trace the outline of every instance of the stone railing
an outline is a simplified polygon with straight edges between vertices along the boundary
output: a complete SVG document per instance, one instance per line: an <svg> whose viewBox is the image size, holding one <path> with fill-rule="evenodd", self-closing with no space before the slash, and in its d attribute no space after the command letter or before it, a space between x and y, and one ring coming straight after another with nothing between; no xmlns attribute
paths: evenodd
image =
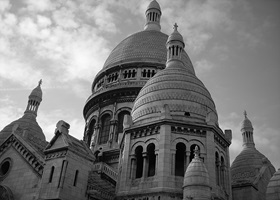
<svg viewBox="0 0 280 200"><path fill-rule="evenodd" d="M103 162L98 162L100 163L96 163L93 167L93 171L97 171L97 172L106 174L106 175L112 179L112 180L117 181L117 177L118 175L116 171L111 167L105 163Z"/></svg>

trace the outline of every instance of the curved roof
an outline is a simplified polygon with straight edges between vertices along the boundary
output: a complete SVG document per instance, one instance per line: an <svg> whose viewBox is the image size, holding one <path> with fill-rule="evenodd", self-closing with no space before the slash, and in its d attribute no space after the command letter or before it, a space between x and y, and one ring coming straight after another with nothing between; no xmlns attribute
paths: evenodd
<svg viewBox="0 0 280 200"><path fill-rule="evenodd" d="M190 73L188 68L179 63L171 67L167 67L163 70L159 71L156 75L149 80L141 90L136 99L132 111L132 118L134 122L152 118L157 119L160 117L160 112L165 105L168 105L171 116L177 119L177 116L182 116L186 112L190 113L191 119L197 119L201 122L205 122L209 113L215 113L212 120L217 124L218 118L214 102L212 99L210 94L204 85L195 75Z"/></svg>
<svg viewBox="0 0 280 200"><path fill-rule="evenodd" d="M148 62L164 64L166 63L167 56L166 43L168 36L160 31L147 30L145 31L141 31L129 36L121 42L114 48L105 62L102 71L121 64L137 62ZM190 60L186 52L183 52L182 59L185 65L194 73L194 70Z"/></svg>
<svg viewBox="0 0 280 200"><path fill-rule="evenodd" d="M41 87L42 81L43 80L40 80L37 87L33 89L29 96L29 98L34 98L38 100L38 101L42 101L42 95L43 95Z"/></svg>
<svg viewBox="0 0 280 200"><path fill-rule="evenodd" d="M266 194L266 200L279 200L280 198L280 169L279 167L278 171L276 171L270 180L267 187Z"/></svg>
<svg viewBox="0 0 280 200"><path fill-rule="evenodd" d="M159 4L156 0L152 0L154 1L151 1L147 8L147 12L149 9L157 9L161 11L161 9Z"/></svg>
<svg viewBox="0 0 280 200"><path fill-rule="evenodd" d="M1 132L0 130L0 144L5 141L5 140L13 131L13 127L17 124L19 128L23 130L27 134L40 139L44 141L46 140L45 137L45 136L41 128L37 122L35 116L29 114L25 114L24 116L12 122L8 125L6 127L5 126Z"/></svg>
<svg viewBox="0 0 280 200"><path fill-rule="evenodd" d="M255 148L244 148L241 152L235 159L232 164L231 169L232 183L244 183L242 182L254 183L254 182L258 176L259 172L259 171L264 165L268 166L269 169L273 171L274 167L273 166L267 158ZM269 180L271 178L269 177L264 177Z"/></svg>

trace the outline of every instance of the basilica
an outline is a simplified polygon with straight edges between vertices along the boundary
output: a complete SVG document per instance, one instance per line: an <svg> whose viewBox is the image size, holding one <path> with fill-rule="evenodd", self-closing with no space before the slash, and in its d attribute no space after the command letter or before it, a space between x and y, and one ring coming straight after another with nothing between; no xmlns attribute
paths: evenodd
<svg viewBox="0 0 280 200"><path fill-rule="evenodd" d="M214 101L206 87L197 77L191 61L185 49L184 39L179 31L178 24L174 24L173 31L169 36L161 32L160 20L163 14L157 0L152 0L145 11L146 20L144 29L125 38L113 49L99 72L94 79L91 87L92 93L86 101L83 111L85 122L83 141L71 136L71 126L63 120L57 121L52 140L47 142L43 131L36 120L41 101L43 100L42 81L31 92L28 98L26 109L22 117L10 123L0 131L0 200L162 200L280 200L280 168L277 172L265 155L258 151L254 143L253 125L245 111L240 129L243 139L241 151L230 166L229 150L232 140L232 130L221 130Z"/></svg>

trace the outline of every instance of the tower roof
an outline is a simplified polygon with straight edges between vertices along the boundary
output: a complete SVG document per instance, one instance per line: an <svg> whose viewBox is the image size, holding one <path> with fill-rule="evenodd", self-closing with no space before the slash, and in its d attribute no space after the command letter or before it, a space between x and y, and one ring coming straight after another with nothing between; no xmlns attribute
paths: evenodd
<svg viewBox="0 0 280 200"><path fill-rule="evenodd" d="M158 9L160 12L161 10L159 3L155 0L153 0L153 2L152 0L148 6L146 11L148 11L150 9Z"/></svg>
<svg viewBox="0 0 280 200"><path fill-rule="evenodd" d="M32 90L32 91L29 96L29 100L31 98L33 98L37 99L41 101L42 99L42 88L41 90L42 79L38 82L38 86Z"/></svg>
<svg viewBox="0 0 280 200"><path fill-rule="evenodd" d="M178 27L177 23L175 23L174 26L173 30L174 28L174 30L170 35L168 38L167 43L169 43L173 41L174 42L179 42L183 43L183 48L185 45L184 40L182 35L179 33L177 29Z"/></svg>
<svg viewBox="0 0 280 200"><path fill-rule="evenodd" d="M253 129L253 127L251 121L249 120L247 116L247 113L248 112L244 111L244 119L241 124L241 131L245 131L248 130L252 131Z"/></svg>

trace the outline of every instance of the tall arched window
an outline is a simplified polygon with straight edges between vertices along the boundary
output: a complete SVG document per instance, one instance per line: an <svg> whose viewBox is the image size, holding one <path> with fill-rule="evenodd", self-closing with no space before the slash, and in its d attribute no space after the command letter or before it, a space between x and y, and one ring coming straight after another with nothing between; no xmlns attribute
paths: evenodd
<svg viewBox="0 0 280 200"><path fill-rule="evenodd" d="M87 137L87 141L86 141L89 147L91 144L91 142L94 131L94 127L96 122L95 120L92 120L90 123L87 134L88 134Z"/></svg>
<svg viewBox="0 0 280 200"><path fill-rule="evenodd" d="M200 147L198 145L195 144L191 145L190 150L190 164L195 155L194 152L196 145L198 147L199 153L200 151ZM199 155L200 157L200 152Z"/></svg>
<svg viewBox="0 0 280 200"><path fill-rule="evenodd" d="M109 114L104 114L106 115L102 116L101 121L101 129L99 137L99 144L103 144L107 142L109 138L110 126L110 120L111 118Z"/></svg>
<svg viewBox="0 0 280 200"><path fill-rule="evenodd" d="M185 162L186 148L185 144L181 143L179 143L176 145L176 149L175 164L175 176L184 176L185 168L184 170L185 166Z"/></svg>
<svg viewBox="0 0 280 200"><path fill-rule="evenodd" d="M130 115L129 111L121 111L118 115L118 128L115 138L116 143L118 141L118 137L119 133L122 133L123 131L123 126L124 116L126 115Z"/></svg>
<svg viewBox="0 0 280 200"><path fill-rule="evenodd" d="M147 150L148 166L148 177L150 176L154 176L155 174L156 160L155 149L155 145L152 143L147 146Z"/></svg>
<svg viewBox="0 0 280 200"><path fill-rule="evenodd" d="M143 150L142 146L138 146L135 150L136 160L136 178L141 178L143 173L143 157L142 152L143 154Z"/></svg>
<svg viewBox="0 0 280 200"><path fill-rule="evenodd" d="M215 154L215 165L216 179L216 184L219 185L220 185L220 177L219 166L220 168L219 155L217 151Z"/></svg>
<svg viewBox="0 0 280 200"><path fill-rule="evenodd" d="M225 186L225 172L224 174L225 170L225 162L223 157L221 157L221 168L220 166L221 170L220 170L221 184L224 188Z"/></svg>

